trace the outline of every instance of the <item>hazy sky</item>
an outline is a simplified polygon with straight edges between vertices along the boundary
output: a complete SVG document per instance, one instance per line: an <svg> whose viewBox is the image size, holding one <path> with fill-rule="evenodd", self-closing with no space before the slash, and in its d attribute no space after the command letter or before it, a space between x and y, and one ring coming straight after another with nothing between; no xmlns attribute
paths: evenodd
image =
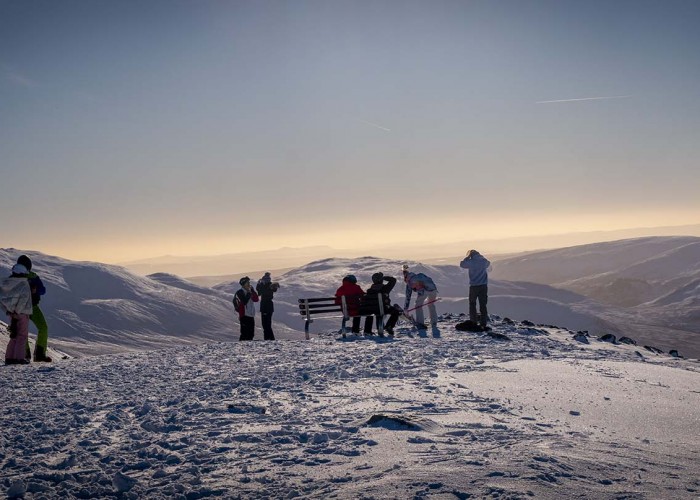
<svg viewBox="0 0 700 500"><path fill-rule="evenodd" d="M588 0L389 1L61 0L0 0L0 246L33 249L72 258L113 261L164 254L211 254L318 244L348 248L393 241L448 241L700 222L700 1Z"/></svg>

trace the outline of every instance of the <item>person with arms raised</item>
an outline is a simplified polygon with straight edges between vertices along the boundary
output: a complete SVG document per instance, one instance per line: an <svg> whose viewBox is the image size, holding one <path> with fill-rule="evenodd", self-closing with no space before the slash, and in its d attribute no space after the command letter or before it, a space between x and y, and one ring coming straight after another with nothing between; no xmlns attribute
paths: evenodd
<svg viewBox="0 0 700 500"><path fill-rule="evenodd" d="M254 303L259 301L259 296L252 287L249 277L245 276L238 281L241 287L236 293L233 299L233 303L236 310L239 315L240 327L240 341L249 340L253 340L255 329L255 307Z"/></svg>
<svg viewBox="0 0 700 500"><path fill-rule="evenodd" d="M483 256L478 251L471 249L460 263L460 267L469 271L469 313L470 321L475 324L479 324L482 328L486 328L488 321L487 300L488 302L488 270L491 264L490 261ZM480 313L477 317L477 300L479 304Z"/></svg>

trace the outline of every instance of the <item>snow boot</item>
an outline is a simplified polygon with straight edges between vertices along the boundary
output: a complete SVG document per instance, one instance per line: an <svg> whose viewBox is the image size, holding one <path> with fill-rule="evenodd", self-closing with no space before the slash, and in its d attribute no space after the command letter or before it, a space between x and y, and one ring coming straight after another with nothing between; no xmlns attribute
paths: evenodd
<svg viewBox="0 0 700 500"><path fill-rule="evenodd" d="M52 358L48 357L46 354L46 349L45 347L36 345L38 346L35 346L34 355L34 362L52 362Z"/></svg>

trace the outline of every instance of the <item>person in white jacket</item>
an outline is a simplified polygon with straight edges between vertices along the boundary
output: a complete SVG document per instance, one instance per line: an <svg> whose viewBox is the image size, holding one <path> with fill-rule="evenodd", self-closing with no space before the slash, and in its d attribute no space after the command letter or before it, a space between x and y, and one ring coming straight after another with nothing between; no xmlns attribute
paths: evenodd
<svg viewBox="0 0 700 500"><path fill-rule="evenodd" d="M0 308L10 319L10 337L5 356L5 364L26 364L30 361L25 357L29 331L29 320L32 310L31 288L27 279L29 271L22 264L16 264L12 269L12 275L0 281Z"/></svg>

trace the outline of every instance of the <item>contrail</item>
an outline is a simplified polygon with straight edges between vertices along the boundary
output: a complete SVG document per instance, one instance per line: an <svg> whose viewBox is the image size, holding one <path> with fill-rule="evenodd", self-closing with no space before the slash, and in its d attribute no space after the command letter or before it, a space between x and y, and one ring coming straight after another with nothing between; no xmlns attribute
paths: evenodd
<svg viewBox="0 0 700 500"><path fill-rule="evenodd" d="M359 120L367 124L385 131L390 132L391 132L391 130L387 128L383 127L379 125L362 119Z"/></svg>
<svg viewBox="0 0 700 500"><path fill-rule="evenodd" d="M615 96L597 97L593 97L570 99L555 100L539 101L535 104L553 103L572 102L578 101L601 100L614 99L629 98L633 96L629 95L625 95L623 96Z"/></svg>

